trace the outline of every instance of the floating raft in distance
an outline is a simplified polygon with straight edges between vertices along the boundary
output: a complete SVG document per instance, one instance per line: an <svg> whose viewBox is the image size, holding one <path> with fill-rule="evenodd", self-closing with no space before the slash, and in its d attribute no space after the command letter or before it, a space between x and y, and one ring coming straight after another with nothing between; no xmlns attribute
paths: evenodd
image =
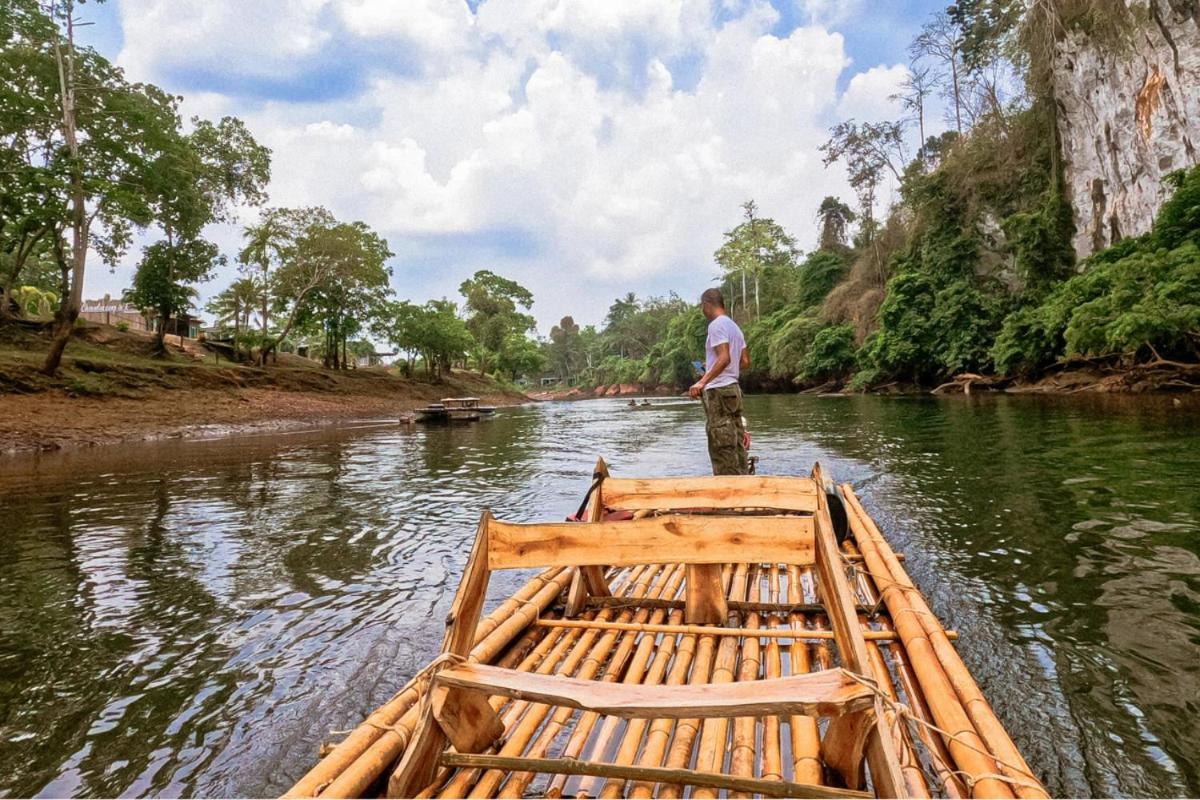
<svg viewBox="0 0 1200 800"><path fill-rule="evenodd" d="M479 420L483 416L493 415L496 411L495 407L479 405L479 399L474 397L465 397L461 398L445 398L439 403L433 403L415 412L415 420L419 422L434 423L461 422L471 422Z"/></svg>
<svg viewBox="0 0 1200 800"><path fill-rule="evenodd" d="M785 797L954 797L1043 798L1048 796L980 691L945 631L848 484L834 490L817 466L810 477L613 478L600 460L579 522L514 525L484 513L449 617L441 655L328 753L285 797ZM544 569L486 617L481 615L490 575L495 569ZM834 518L848 522L835 532Z"/></svg>

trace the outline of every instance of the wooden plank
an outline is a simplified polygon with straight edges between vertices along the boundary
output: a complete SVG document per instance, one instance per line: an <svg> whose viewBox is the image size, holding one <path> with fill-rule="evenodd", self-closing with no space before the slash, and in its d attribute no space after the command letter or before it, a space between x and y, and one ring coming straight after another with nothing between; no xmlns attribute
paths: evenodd
<svg viewBox="0 0 1200 800"><path fill-rule="evenodd" d="M591 565L629 566L648 563L718 564L753 560L803 565L813 564L813 519L809 517L785 516L757 517L720 517L669 515L638 520L586 523L519 524L494 521L489 526L488 566L493 569Z"/></svg>
<svg viewBox="0 0 1200 800"><path fill-rule="evenodd" d="M725 718L771 714L802 714L813 716L834 717L872 707L873 694L868 688L838 670L828 670L783 678L743 683L705 684L690 686L652 686L584 680L569 677L534 674L473 663L443 670L437 678L438 684L523 700L624 718Z"/></svg>
<svg viewBox="0 0 1200 800"><path fill-rule="evenodd" d="M480 692L468 691L437 686L433 689L432 706L433 716L451 743L459 752L478 753L484 751L504 735L505 728L503 722L488 701L488 696Z"/></svg>
<svg viewBox="0 0 1200 800"><path fill-rule="evenodd" d="M688 564L685 585L685 619L687 623L698 625L724 625L728 620L729 610L722 578L722 565L718 563L710 564Z"/></svg>
<svg viewBox="0 0 1200 800"><path fill-rule="evenodd" d="M795 798L844 798L854 800L870 798L868 793L830 787L794 783L789 781L760 779L699 772L695 770L609 764L571 759L557 759L469 755L448 753L441 758L440 763L449 767L530 772L548 774L593 776L632 781L643 781L677 785L707 787L768 797Z"/></svg>
<svg viewBox="0 0 1200 800"><path fill-rule="evenodd" d="M652 509L659 510L759 508L812 513L817 508L816 485L809 478L768 476L715 476L707 477L637 479L605 479L604 505L611 509L631 510Z"/></svg>
<svg viewBox="0 0 1200 800"><path fill-rule="evenodd" d="M452 654L466 658L469 654L486 595L490 572L488 567L489 529L493 519L490 511L486 510L481 515L476 538L446 622L447 628L441 650L442 654ZM437 767L437 758L446 748L448 741L446 734L434 718L432 702L423 709L405 752L389 779L387 793L389 798L412 798L434 780Z"/></svg>
<svg viewBox="0 0 1200 800"><path fill-rule="evenodd" d="M851 590L836 540L824 493L825 478L818 463L813 470L813 482L823 490L817 493L818 509L815 515L815 568L820 592L826 608L844 667L859 675L871 677L872 669L865 638L857 617L855 596ZM837 766L853 766L853 771L841 772L842 779L853 789L859 782L859 762L852 751L856 748L860 753L865 740L872 781L877 797L907 798L907 790L901 771L896 744L883 721L882 701L875 696L872 710L857 718L850 716L832 723L822 743L822 753L826 761Z"/></svg>

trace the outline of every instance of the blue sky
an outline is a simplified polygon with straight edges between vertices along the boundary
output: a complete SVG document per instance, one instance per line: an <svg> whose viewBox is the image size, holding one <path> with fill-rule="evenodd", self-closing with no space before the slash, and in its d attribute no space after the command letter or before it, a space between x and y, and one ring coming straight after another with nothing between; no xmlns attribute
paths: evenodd
<svg viewBox="0 0 1200 800"><path fill-rule="evenodd" d="M393 249L394 288L400 296L420 300L456 293L457 283L483 267L529 284L542 332L566 313L585 323L599 322L611 298L626 292L695 294L716 274L711 255L750 196L808 246L813 238L812 212L825 194L849 195L841 172L822 167L816 150L830 124L847 117L886 118L898 113L887 98L904 74L908 44L927 16L945 6L945 0L658 0L487 0L467 6L456 0L112 0L84 6L86 40L125 67L131 79L150 81L184 97L184 115L238 115L274 150L273 205L325 205L343 218L364 220L386 236ZM115 272L92 268L87 294L120 293L138 256L136 248ZM238 229L230 225L209 232L228 252L237 247ZM209 296L233 279L232 271L200 289Z"/></svg>

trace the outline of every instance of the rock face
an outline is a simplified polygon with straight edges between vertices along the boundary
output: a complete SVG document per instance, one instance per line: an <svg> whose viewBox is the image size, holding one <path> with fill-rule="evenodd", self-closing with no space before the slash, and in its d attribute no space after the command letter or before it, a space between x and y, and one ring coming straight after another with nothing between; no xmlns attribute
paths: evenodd
<svg viewBox="0 0 1200 800"><path fill-rule="evenodd" d="M1071 32L1060 42L1056 56L1055 83L1067 183L1075 213L1077 253L1081 259L1124 238L1146 233L1170 191L1161 178L1170 172L1197 164L1200 147L1200 3L1195 0L1124 0L1138 22L1123 45L1094 41L1081 32Z"/></svg>

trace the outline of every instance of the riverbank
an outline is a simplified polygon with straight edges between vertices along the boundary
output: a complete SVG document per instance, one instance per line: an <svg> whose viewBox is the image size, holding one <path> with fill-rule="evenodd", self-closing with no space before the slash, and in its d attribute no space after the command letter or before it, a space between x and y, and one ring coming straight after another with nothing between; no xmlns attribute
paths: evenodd
<svg viewBox="0 0 1200 800"><path fill-rule="evenodd" d="M508 406L529 402L529 398L485 376L457 371L440 383L404 378L381 366L333 372L307 360L286 355L267 367L249 366L218 358L193 342L171 343L167 357L152 357L153 342L146 336L103 326L85 326L68 348L60 374L50 379L37 370L44 352L42 336L26 331L5 331L0 341L0 455L163 439L201 438L288 430L367 419L398 419L400 415L446 396L476 396L489 405Z"/></svg>
<svg viewBox="0 0 1200 800"><path fill-rule="evenodd" d="M936 387L926 387L904 382L894 382L861 391L849 391L841 381L798 389L784 387L776 383L768 386L750 386L747 391L752 394L830 394L933 395L995 393L1035 395L1120 394L1200 394L1200 364L1186 364L1162 360L1133 366L1122 366L1113 359L1066 363L1034 379L1016 379L965 373ZM644 396L676 396L686 393L668 386L648 387L625 384L590 388L574 387L531 394L535 400L581 400L608 397Z"/></svg>

